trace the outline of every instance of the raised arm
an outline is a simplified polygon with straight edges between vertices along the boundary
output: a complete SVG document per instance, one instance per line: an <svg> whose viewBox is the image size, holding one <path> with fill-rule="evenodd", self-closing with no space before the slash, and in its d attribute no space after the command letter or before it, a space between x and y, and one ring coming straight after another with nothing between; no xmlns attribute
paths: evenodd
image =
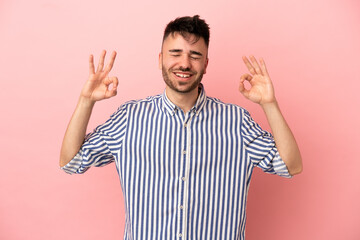
<svg viewBox="0 0 360 240"><path fill-rule="evenodd" d="M93 55L90 55L89 60L89 77L81 92L78 103L69 123L62 143L59 163L61 167L65 166L76 154L79 150L84 140L86 130L95 102L115 96L117 92L118 81L117 77L109 77L108 75L112 68L116 57L116 53L114 50L108 63L104 69L104 63L106 52L104 49L100 57L98 66L95 72ZM112 85L110 90L111 83Z"/></svg>
<svg viewBox="0 0 360 240"><path fill-rule="evenodd" d="M274 89L265 64L264 60L260 58L259 63L257 61L254 56L250 56L250 62L247 57L243 57L244 62L251 74L245 74L241 76L239 90L246 98L256 103L260 104L265 113L274 137L276 145L280 155L287 167L291 175L299 174L302 170L302 161L299 149L295 139L281 112L275 96ZM250 89L246 89L244 85L245 80L249 82L251 86Z"/></svg>

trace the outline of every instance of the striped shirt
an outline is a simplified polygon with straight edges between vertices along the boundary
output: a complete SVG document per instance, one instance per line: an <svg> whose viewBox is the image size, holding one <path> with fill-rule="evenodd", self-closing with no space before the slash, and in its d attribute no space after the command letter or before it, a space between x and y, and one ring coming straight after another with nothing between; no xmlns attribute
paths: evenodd
<svg viewBox="0 0 360 240"><path fill-rule="evenodd" d="M224 103L215 98L207 97L202 86L197 102L189 112L185 113L168 99L165 92L142 100L130 101L124 104L103 124L86 136L85 141L76 156L62 169L68 173L83 173L93 166L100 167L115 161L120 180L125 202L126 218L124 240L133 239L180 239L194 240L211 239L245 239L246 205L248 189L254 166L260 167L265 172L286 177L291 177L278 152L271 134L261 129L259 125L253 121L248 112L239 106Z"/></svg>

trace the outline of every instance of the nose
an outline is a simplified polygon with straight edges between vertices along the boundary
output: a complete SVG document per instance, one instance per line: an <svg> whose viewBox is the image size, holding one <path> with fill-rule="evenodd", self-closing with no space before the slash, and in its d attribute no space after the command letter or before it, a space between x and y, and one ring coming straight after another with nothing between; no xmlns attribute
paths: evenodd
<svg viewBox="0 0 360 240"><path fill-rule="evenodd" d="M183 71L189 71L191 69L191 65L190 56L189 56L186 54L184 54L181 59L180 64L180 69Z"/></svg>

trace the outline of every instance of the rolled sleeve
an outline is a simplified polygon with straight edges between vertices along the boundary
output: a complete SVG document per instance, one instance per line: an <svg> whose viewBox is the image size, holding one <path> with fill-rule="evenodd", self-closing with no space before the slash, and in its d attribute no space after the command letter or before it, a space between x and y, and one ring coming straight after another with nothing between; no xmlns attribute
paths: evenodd
<svg viewBox="0 0 360 240"><path fill-rule="evenodd" d="M81 174L87 171L91 166L100 167L110 164L115 161L115 156L121 147L122 140L125 133L126 125L126 113L125 108L121 107L103 124L98 126L93 132L86 135L84 142L81 147L79 151L71 161L67 164L60 168L64 171L69 174Z"/></svg>
<svg viewBox="0 0 360 240"><path fill-rule="evenodd" d="M60 169L65 171L66 173L71 174L81 174L86 172L89 168L93 166L98 167L104 166L114 161L114 157L111 152L108 146L107 142L111 140L111 139L98 130L99 128L92 133L87 135L83 144L80 150L70 162Z"/></svg>
<svg viewBox="0 0 360 240"><path fill-rule="evenodd" d="M85 172L90 168L81 168L82 160L81 153L81 149L72 160L64 166L60 168L68 174L73 174L77 173L80 174Z"/></svg>
<svg viewBox="0 0 360 240"><path fill-rule="evenodd" d="M286 178L290 178L292 177L288 171L287 167L280 156L278 151L276 147L275 141L273 137L269 132L265 131L253 120L248 112L245 109L244 112L242 126L242 133L244 138L245 150L247 156L251 163L260 168L266 173L275 174Z"/></svg>

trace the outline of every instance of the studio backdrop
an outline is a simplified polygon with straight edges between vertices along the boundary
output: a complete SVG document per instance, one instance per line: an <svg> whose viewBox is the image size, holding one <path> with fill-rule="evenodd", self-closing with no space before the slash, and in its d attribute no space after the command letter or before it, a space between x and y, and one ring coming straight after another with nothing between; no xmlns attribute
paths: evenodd
<svg viewBox="0 0 360 240"><path fill-rule="evenodd" d="M118 53L111 75L119 78L118 96L95 105L88 131L105 121L123 102L162 93L165 87L158 65L158 55L160 51L163 31L167 23L179 16L198 14L209 23L211 30L208 68L203 80L207 95L245 107L265 130L270 130L261 108L245 99L238 90L240 76L248 71L240 58L251 54L265 59L280 107L300 146L304 167L303 173L289 180L255 170L251 181L247 209L246 237L250 240L306 239L351 240L360 239L359 135L360 43L360 2L353 0L291 0L185 1L63 0L1 0L0 5L0 146L1 150L0 199L0 239L9 240L38 239L87 239L122 239L125 219L124 203L119 179L114 163L102 168L93 168L82 175L68 175L59 169L59 154L63 136L78 99L82 87L88 76L88 56L94 54L96 63L103 48Z"/></svg>

